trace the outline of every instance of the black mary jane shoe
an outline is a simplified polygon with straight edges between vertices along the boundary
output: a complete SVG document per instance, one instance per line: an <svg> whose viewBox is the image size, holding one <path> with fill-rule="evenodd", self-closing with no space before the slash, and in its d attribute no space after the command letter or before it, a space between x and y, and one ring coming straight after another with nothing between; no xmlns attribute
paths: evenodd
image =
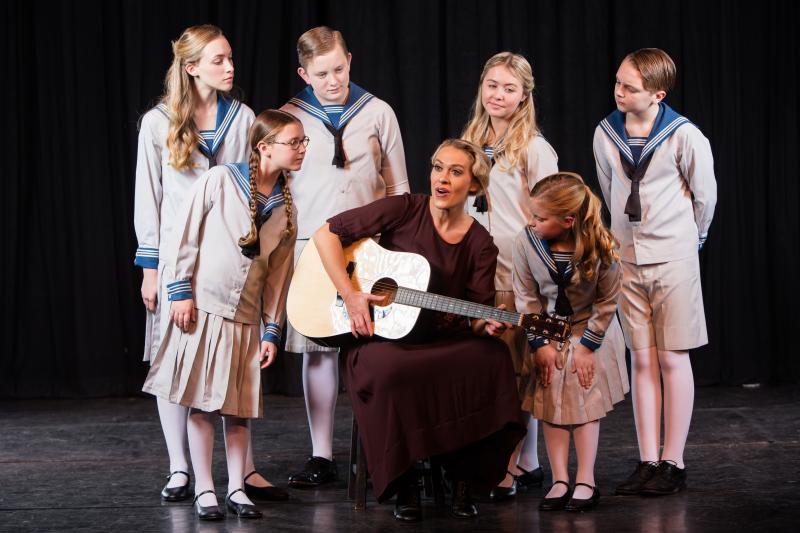
<svg viewBox="0 0 800 533"><path fill-rule="evenodd" d="M201 506L198 501L201 496L208 493L215 494L214 490L205 490L195 496L193 503L197 514L198 519L206 521L216 521L221 520L225 517L217 505L214 505L206 507Z"/></svg>
<svg viewBox="0 0 800 533"><path fill-rule="evenodd" d="M295 488L314 488L326 483L337 480L337 467L335 461L316 456L311 456L308 460L304 469L300 472L289 477L289 486Z"/></svg>
<svg viewBox="0 0 800 533"><path fill-rule="evenodd" d="M164 486L160 494L163 501L174 502L183 501L188 499L191 497L191 493L189 489L190 483L190 474L184 471L174 471L166 476L168 483L172 476L178 474L182 474L186 476L187 480L185 485L173 487Z"/></svg>
<svg viewBox="0 0 800 533"><path fill-rule="evenodd" d="M286 501L290 497L288 492L276 486L272 486L260 487L248 484L246 480L258 472L254 470L244 477L244 492L250 499L262 501Z"/></svg>
<svg viewBox="0 0 800 533"><path fill-rule="evenodd" d="M543 498L537 508L541 511L552 511L563 510L571 498L572 494L571 486L565 481L558 480L553 483L553 487L557 484L562 484L567 487L567 491L562 496L551 498Z"/></svg>
<svg viewBox="0 0 800 533"><path fill-rule="evenodd" d="M686 488L686 480L687 476L686 469L681 469L672 461L666 460L660 462L654 474L641 488L640 494L650 496L668 495L676 493Z"/></svg>
<svg viewBox="0 0 800 533"><path fill-rule="evenodd" d="M478 513L477 509L472 500L470 484L466 481L462 480L454 481L453 490L453 497L451 509L452 517L467 519L476 517Z"/></svg>
<svg viewBox="0 0 800 533"><path fill-rule="evenodd" d="M421 500L421 493L419 483L419 479L415 476L411 476L399 487L396 499L395 507L393 513L395 519L402 522L417 522L422 519Z"/></svg>
<svg viewBox="0 0 800 533"><path fill-rule="evenodd" d="M512 475L512 483L510 487L496 486L490 491L489 498L494 502L500 502L512 500L516 497L518 484L517 477L509 471L508 474Z"/></svg>
<svg viewBox="0 0 800 533"><path fill-rule="evenodd" d="M622 495L624 496L640 494L644 486L655 474L659 463L650 461L640 461L637 465L633 473L624 481L618 485L615 490L615 495Z"/></svg>
<svg viewBox="0 0 800 533"><path fill-rule="evenodd" d="M542 467L538 467L534 470L528 471L518 466L515 467L524 473L516 476L515 475L518 489L527 489L535 487L541 487L543 483L543 472Z"/></svg>
<svg viewBox="0 0 800 533"><path fill-rule="evenodd" d="M572 512L585 512L594 509L598 503L600 495L599 490L594 486L584 483L576 483L575 486L581 485L592 489L592 494L590 498L586 499L579 499L572 497L565 506L564 510Z"/></svg>
<svg viewBox="0 0 800 533"><path fill-rule="evenodd" d="M231 496L238 492L242 492L246 494L242 488L233 491L227 495L225 499L226 507L230 513L234 514L240 518L251 519L261 518L263 515L254 505L250 504L238 503L231 500Z"/></svg>

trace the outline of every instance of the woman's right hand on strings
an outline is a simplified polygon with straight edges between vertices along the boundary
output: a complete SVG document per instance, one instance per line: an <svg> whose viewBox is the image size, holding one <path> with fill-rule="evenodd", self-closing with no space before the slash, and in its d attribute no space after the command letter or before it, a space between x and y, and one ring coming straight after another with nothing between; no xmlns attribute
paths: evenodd
<svg viewBox="0 0 800 533"><path fill-rule="evenodd" d="M357 338L360 336L366 336L371 337L374 332L374 326L370 315L369 304L383 301L385 297L361 292L356 290L352 290L343 297L348 314L350 318L352 334Z"/></svg>
<svg viewBox="0 0 800 533"><path fill-rule="evenodd" d="M186 300L181 300L173 301L170 308L170 316L173 321L181 331L185 332L189 331L191 324L195 323L197 319L197 313L195 308L193 299L188 299Z"/></svg>
<svg viewBox="0 0 800 533"><path fill-rule="evenodd" d="M158 276L157 269L145 268L143 270L143 279L141 287L141 294L146 310L152 313L156 312L158 288Z"/></svg>
<svg viewBox="0 0 800 533"><path fill-rule="evenodd" d="M563 366L561 360L559 351L551 344L547 344L540 347L536 350L534 359L539 375L539 380L542 386L546 387L550 385L555 369L561 370Z"/></svg>

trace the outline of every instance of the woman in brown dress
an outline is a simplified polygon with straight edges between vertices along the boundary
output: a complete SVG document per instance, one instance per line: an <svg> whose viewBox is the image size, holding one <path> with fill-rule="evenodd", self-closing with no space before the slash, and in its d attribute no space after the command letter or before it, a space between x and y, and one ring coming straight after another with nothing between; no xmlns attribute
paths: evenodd
<svg viewBox="0 0 800 533"><path fill-rule="evenodd" d="M487 189L489 162L479 147L463 140L446 140L432 156L431 195L415 194L386 198L333 217L313 235L325 268L346 304L357 343L343 350L347 354L346 378L353 409L359 427L374 491L380 502L398 493L394 515L400 521L420 520L419 485L412 466L419 460L436 455L453 484L453 516L468 518L478 515L470 495L472 489L488 490L503 479L510 454L526 432L519 419L519 399L516 392L514 371L505 345L496 338L510 325L491 321L466 319L423 310L413 332L401 342L371 339L373 328L368 305L382 298L355 290L344 268L343 246L365 237L381 234L379 243L387 250L418 253L426 258L431 266L430 292L490 305L495 302L494 278L498 251L487 231L464 211L467 197Z"/></svg>

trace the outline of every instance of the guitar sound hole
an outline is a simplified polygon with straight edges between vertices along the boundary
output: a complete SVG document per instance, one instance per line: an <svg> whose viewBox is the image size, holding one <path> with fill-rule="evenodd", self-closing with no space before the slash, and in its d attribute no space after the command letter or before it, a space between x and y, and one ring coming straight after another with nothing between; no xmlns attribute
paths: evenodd
<svg viewBox="0 0 800 533"><path fill-rule="evenodd" d="M383 306L387 306L393 302L394 302L398 286L394 280L390 278L381 278L372 285L371 294L384 297L384 300L380 302L375 302L375 305Z"/></svg>

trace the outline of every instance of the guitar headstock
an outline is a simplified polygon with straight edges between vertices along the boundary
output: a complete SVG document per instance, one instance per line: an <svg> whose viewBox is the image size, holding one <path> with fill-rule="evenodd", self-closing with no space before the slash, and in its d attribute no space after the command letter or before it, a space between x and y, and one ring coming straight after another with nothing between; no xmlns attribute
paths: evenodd
<svg viewBox="0 0 800 533"><path fill-rule="evenodd" d="M524 314L521 326L525 329L527 333L547 338L560 343L568 341L571 331L571 327L569 322L545 315L531 314Z"/></svg>

